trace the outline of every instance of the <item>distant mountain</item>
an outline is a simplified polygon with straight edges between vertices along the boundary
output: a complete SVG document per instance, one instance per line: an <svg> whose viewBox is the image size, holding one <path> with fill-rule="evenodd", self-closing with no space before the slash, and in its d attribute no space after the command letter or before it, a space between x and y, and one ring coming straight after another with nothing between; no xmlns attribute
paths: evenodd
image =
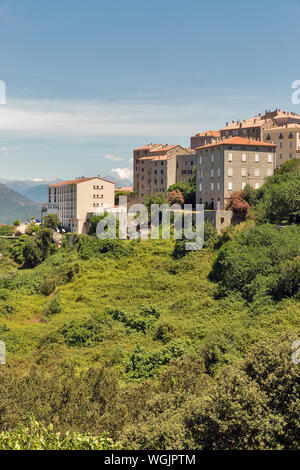
<svg viewBox="0 0 300 470"><path fill-rule="evenodd" d="M48 188L48 184L40 184L38 185L30 188L26 190L22 191L21 195L22 194L29 199L35 202L39 203L43 203L47 202Z"/></svg>
<svg viewBox="0 0 300 470"><path fill-rule="evenodd" d="M11 224L17 219L23 222L32 217L41 218L41 210L42 204L37 204L21 194L15 191L0 183L0 223L5 224Z"/></svg>
<svg viewBox="0 0 300 470"><path fill-rule="evenodd" d="M48 185L56 183L63 180L58 179L54 181L43 181L21 180L8 180L0 178L0 183L1 183L13 190L30 199L35 202L40 203L45 203L47 200L47 193Z"/></svg>

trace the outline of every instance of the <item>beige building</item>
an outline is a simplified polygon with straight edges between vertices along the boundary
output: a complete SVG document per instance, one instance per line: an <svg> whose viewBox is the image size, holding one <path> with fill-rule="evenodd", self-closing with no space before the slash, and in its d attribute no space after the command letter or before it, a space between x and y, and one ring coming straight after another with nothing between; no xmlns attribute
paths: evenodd
<svg viewBox="0 0 300 470"><path fill-rule="evenodd" d="M290 159L295 158L300 158L300 124L292 124L286 124L282 126L266 130L263 133L263 140L277 145L276 167L280 167L284 163Z"/></svg>
<svg viewBox="0 0 300 470"><path fill-rule="evenodd" d="M221 137L222 139L236 136L252 138L260 140L264 140L264 137L269 129L279 127L288 124L300 124L300 116L293 112L291 113L277 109L273 111L266 110L264 114L259 114L256 116L247 120L227 122L225 127L221 131Z"/></svg>
<svg viewBox="0 0 300 470"><path fill-rule="evenodd" d="M176 156L176 181L174 182L182 182L188 184L192 183L191 182L192 177L193 173L193 170L196 165L196 154L195 150L189 149L189 154L179 155Z"/></svg>
<svg viewBox="0 0 300 470"><path fill-rule="evenodd" d="M151 194L162 193L166 195L168 187L176 182L177 172L177 157L180 157L180 166L185 155L188 159L194 153L189 149L184 148L179 145L172 145L150 144L149 145L135 149L133 153L134 181L133 185L134 191L139 194L140 201L148 198Z"/></svg>
<svg viewBox="0 0 300 470"><path fill-rule="evenodd" d="M79 233L85 233L88 229L89 220L93 215L106 209L114 206L114 193L115 183L100 177L95 177L87 178L84 177L55 184L48 187L48 195L47 214L53 213L57 214L64 227L68 227L72 232Z"/></svg>
<svg viewBox="0 0 300 470"><path fill-rule="evenodd" d="M221 135L220 131L217 131L212 130L201 133L199 133L191 137L191 149L195 149L199 147L215 143L219 141L221 137Z"/></svg>
<svg viewBox="0 0 300 470"><path fill-rule="evenodd" d="M196 149L197 160L196 183L196 203L204 204L205 209L217 209L221 210L226 209L230 193L244 189L247 183L257 190L263 183L264 179L274 173L276 157L276 145L252 139L237 137L232 137L215 144L212 144Z"/></svg>

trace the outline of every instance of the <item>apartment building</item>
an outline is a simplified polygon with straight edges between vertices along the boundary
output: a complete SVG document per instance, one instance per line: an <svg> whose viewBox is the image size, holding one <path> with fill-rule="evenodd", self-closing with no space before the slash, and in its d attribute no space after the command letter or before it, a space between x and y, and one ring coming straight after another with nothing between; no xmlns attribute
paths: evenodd
<svg viewBox="0 0 300 470"><path fill-rule="evenodd" d="M234 136L216 143L204 146L196 149L196 203L204 204L205 209L215 209L222 210L226 209L229 198L231 192L242 190L248 184L257 189L262 185L265 177L270 176L274 173L276 158L276 145L253 139Z"/></svg>
<svg viewBox="0 0 300 470"><path fill-rule="evenodd" d="M114 206L115 183L97 176L89 178L84 177L51 185L48 188L48 195L47 214L53 213L57 214L63 226L69 228L72 232L79 233L85 233L88 229L89 219L95 214L103 210Z"/></svg>
<svg viewBox="0 0 300 470"><path fill-rule="evenodd" d="M221 136L221 135L220 131L218 131L211 130L201 133L197 133L197 134L191 137L191 148L193 149L218 142L220 140Z"/></svg>
<svg viewBox="0 0 300 470"><path fill-rule="evenodd" d="M280 167L284 163L290 159L295 158L300 158L300 124L291 123L285 125L274 128L268 129L263 132L263 140L277 145L276 163L276 167Z"/></svg>
<svg viewBox="0 0 300 470"><path fill-rule="evenodd" d="M134 179L133 185L134 191L139 194L140 200L145 200L152 194L163 192L166 196L168 187L176 182L177 168L177 156L182 157L186 155L188 158L191 154L191 149L186 149L178 145L173 145L149 144L149 145L135 149L133 153Z"/></svg>
<svg viewBox="0 0 300 470"><path fill-rule="evenodd" d="M188 154L181 155L177 155L176 158L176 182L182 182L188 184L190 184L192 179L193 169L195 167L196 163L196 154L195 150L191 149L186 149L190 151L189 152Z"/></svg>
<svg viewBox="0 0 300 470"><path fill-rule="evenodd" d="M259 140L264 140L264 137L269 129L279 127L288 124L300 124L300 116L293 112L282 111L278 109L274 110L275 111L266 110L264 114L259 114L255 117L240 121L232 121L231 123L227 122L225 127L221 131L221 139L237 136L256 139Z"/></svg>

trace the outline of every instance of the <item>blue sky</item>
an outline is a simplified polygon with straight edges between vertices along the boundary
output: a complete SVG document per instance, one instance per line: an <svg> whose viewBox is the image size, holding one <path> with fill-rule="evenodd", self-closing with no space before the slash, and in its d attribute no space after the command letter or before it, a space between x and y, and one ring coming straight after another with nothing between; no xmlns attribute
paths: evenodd
<svg viewBox="0 0 300 470"><path fill-rule="evenodd" d="M291 103L291 83L300 78L300 0L287 0L283 3L266 0L236 1L163 0L159 1L113 0L109 2L100 0L0 0L0 79L5 81L7 88L7 105L0 105L0 178L19 179L41 179L68 178L82 175L109 174L124 178L130 176L132 149L149 142L189 144L189 137L197 132L212 128L219 128L232 119L243 119L269 108L281 108L300 113L300 106Z"/></svg>

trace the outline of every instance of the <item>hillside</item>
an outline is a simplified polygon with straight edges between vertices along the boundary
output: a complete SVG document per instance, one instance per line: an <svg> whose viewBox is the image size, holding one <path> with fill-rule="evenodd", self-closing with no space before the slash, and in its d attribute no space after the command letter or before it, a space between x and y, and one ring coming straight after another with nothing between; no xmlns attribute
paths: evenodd
<svg viewBox="0 0 300 470"><path fill-rule="evenodd" d="M108 435L116 446L126 449L300 449L300 426L299 421L300 370L296 347L300 336L300 186L299 161L284 166L258 190L242 196L251 201L250 218L236 226L230 226L217 236L212 227L205 226L205 247L199 251L185 252L184 241L164 240L124 241L118 240L100 240L94 235L65 235L62 248L58 249L49 230L41 227L34 236L11 240L0 239L0 339L5 342L7 364L0 367L0 380L3 392L0 397L1 427L6 433L6 448L13 443L10 438L18 425L31 425L33 435L40 426L46 434L53 432L47 426L52 422L55 431L89 433L98 436ZM277 212L272 211L270 201L277 199ZM39 422L33 424L32 415ZM289 188L289 194L281 189Z"/></svg>
<svg viewBox="0 0 300 470"><path fill-rule="evenodd" d="M17 219L21 221L25 221L29 218L34 217L40 218L41 214L41 205L36 203L35 203L26 197L20 194L0 183L0 224L11 224Z"/></svg>

